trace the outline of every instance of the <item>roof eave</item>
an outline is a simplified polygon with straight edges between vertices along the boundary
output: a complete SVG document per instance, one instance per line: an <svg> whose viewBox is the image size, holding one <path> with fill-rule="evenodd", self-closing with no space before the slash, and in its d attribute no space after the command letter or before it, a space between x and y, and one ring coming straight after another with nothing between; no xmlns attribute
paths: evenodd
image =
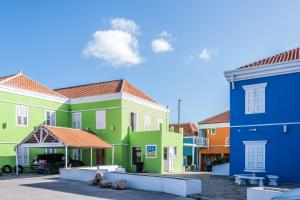
<svg viewBox="0 0 300 200"><path fill-rule="evenodd" d="M300 60L295 60L293 61L286 62L282 63L279 63L262 66L244 68L240 68L238 69L225 71L224 74L227 81L229 82L259 78L278 75L294 73L300 72Z"/></svg>

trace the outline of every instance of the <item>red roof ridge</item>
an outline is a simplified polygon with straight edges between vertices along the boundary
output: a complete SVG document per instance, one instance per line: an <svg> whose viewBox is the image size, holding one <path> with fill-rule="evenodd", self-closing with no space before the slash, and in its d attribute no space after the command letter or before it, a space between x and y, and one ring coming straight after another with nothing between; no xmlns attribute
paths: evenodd
<svg viewBox="0 0 300 200"><path fill-rule="evenodd" d="M17 76L21 74L19 73L15 74L9 75L1 77L0 78L0 83L3 83L11 79L16 77Z"/></svg>
<svg viewBox="0 0 300 200"><path fill-rule="evenodd" d="M247 64L238 68L239 69L243 69L256 67L260 67L269 65L274 64L285 63L293 61L300 60L300 47L298 47L296 48L284 51L275 55L271 56L261 59L258 60L249 64Z"/></svg>
<svg viewBox="0 0 300 200"><path fill-rule="evenodd" d="M81 87L93 85L97 84L106 83L113 82L122 81L125 79L114 79L116 80L104 81L90 83L77 85L71 86L70 86L59 88L54 89L54 91L66 89L69 89Z"/></svg>
<svg viewBox="0 0 300 200"><path fill-rule="evenodd" d="M221 123L225 123L230 122L230 112L229 110L224 112L223 112L208 118L197 123L200 125L201 124L206 124Z"/></svg>

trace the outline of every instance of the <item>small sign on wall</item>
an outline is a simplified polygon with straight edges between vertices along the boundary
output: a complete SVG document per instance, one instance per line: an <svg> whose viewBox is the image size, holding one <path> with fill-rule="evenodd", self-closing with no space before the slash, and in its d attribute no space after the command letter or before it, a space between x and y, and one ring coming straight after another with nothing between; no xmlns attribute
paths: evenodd
<svg viewBox="0 0 300 200"><path fill-rule="evenodd" d="M157 146L155 145L146 145L146 158L156 158L157 156Z"/></svg>

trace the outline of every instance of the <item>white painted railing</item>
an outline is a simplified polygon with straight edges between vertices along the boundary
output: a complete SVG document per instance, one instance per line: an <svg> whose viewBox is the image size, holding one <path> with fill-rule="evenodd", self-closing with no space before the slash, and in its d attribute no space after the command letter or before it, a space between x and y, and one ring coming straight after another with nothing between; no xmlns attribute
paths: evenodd
<svg viewBox="0 0 300 200"><path fill-rule="evenodd" d="M226 147L230 146L230 137L225 137L225 146L228 146Z"/></svg>
<svg viewBox="0 0 300 200"><path fill-rule="evenodd" d="M204 147L208 147L209 145L209 139L204 137L200 137L195 139L195 143L197 146Z"/></svg>

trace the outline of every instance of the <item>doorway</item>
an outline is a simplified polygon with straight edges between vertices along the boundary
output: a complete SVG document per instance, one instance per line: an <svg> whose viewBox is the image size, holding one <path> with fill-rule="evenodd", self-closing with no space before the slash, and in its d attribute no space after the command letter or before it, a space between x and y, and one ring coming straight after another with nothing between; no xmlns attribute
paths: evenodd
<svg viewBox="0 0 300 200"><path fill-rule="evenodd" d="M176 147L164 147L164 171L167 172L174 172L175 168L176 154Z"/></svg>
<svg viewBox="0 0 300 200"><path fill-rule="evenodd" d="M105 165L105 149L96 149L96 164L99 165Z"/></svg>

